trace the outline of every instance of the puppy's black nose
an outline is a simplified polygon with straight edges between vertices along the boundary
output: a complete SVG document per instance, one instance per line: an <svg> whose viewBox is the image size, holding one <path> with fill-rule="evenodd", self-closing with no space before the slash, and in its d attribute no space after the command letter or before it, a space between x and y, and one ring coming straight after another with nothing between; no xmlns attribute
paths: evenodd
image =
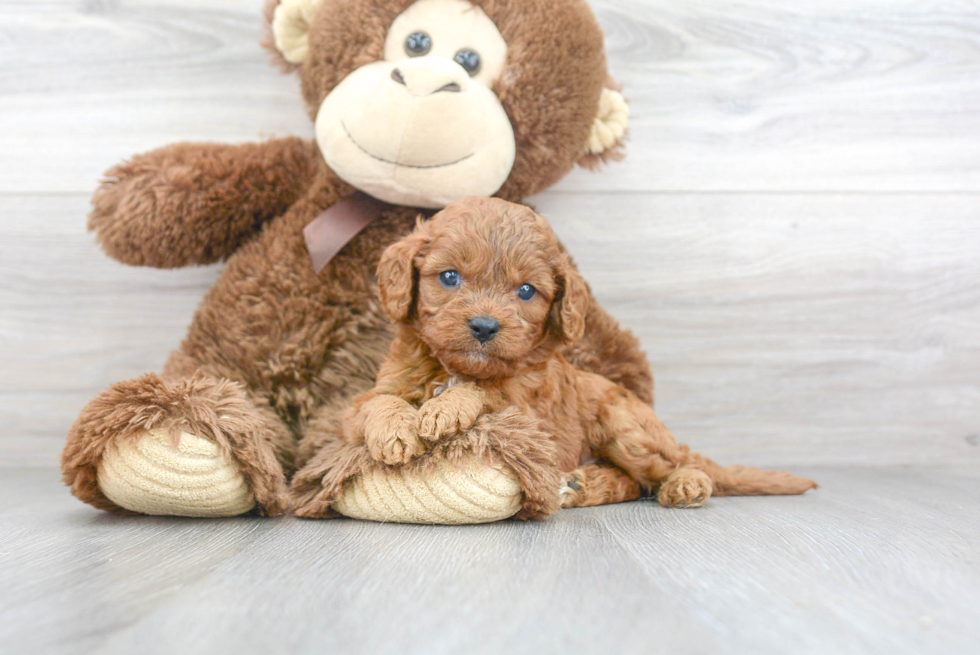
<svg viewBox="0 0 980 655"><path fill-rule="evenodd" d="M500 325L497 320L487 315L472 318L468 323L468 325L474 337L482 344L494 338L500 330Z"/></svg>

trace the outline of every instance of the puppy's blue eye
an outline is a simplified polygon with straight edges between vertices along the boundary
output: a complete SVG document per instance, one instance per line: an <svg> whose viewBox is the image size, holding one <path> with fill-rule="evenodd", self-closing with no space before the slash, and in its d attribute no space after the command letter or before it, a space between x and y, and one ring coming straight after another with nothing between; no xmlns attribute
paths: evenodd
<svg viewBox="0 0 980 655"><path fill-rule="evenodd" d="M528 284L524 284L518 289L517 294L519 298L526 301L532 299L536 293L536 289L532 286Z"/></svg>
<svg viewBox="0 0 980 655"><path fill-rule="evenodd" d="M460 282L460 276L458 272L454 270L449 270L441 273L439 277L441 283L444 287L451 288L459 286Z"/></svg>

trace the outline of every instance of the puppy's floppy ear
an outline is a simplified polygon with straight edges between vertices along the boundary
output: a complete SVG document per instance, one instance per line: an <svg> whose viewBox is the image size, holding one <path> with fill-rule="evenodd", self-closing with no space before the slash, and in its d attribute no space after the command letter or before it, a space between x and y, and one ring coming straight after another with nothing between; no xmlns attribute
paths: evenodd
<svg viewBox="0 0 980 655"><path fill-rule="evenodd" d="M386 249L382 256L377 269L380 302L383 310L392 321L398 323L406 320L410 313L417 294L418 273L414 265L414 260L429 242L430 238L427 230L420 218L415 231Z"/></svg>
<svg viewBox="0 0 980 655"><path fill-rule="evenodd" d="M586 323L586 315L590 301L590 292L587 284L578 272L567 255L563 255L558 280L561 286L560 293L554 304L553 311L553 319L563 340L569 343L573 343L582 339L585 333Z"/></svg>

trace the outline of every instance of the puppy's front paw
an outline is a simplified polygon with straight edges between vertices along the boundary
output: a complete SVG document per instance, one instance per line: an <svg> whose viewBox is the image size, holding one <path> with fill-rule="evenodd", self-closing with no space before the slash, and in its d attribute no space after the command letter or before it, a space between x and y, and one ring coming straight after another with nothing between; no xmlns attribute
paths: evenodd
<svg viewBox="0 0 980 655"><path fill-rule="evenodd" d="M421 439L432 442L459 434L471 428L482 410L483 399L478 391L464 387L451 387L442 394L425 402L418 411L418 421L417 434Z"/></svg>
<svg viewBox="0 0 980 655"><path fill-rule="evenodd" d="M457 434L461 431L459 412L456 408L446 403L441 403L437 398L424 403L418 413L418 436L426 441L433 442Z"/></svg>
<svg viewBox="0 0 980 655"><path fill-rule="evenodd" d="M713 486L711 478L703 471L691 468L681 468L673 471L661 485L657 495L659 503L664 507L685 508L690 508L702 506L712 494Z"/></svg>
<svg viewBox="0 0 980 655"><path fill-rule="evenodd" d="M372 458L387 465L397 465L406 463L416 456L422 454L425 450L424 445L416 434L414 425L399 424L387 426L376 431L369 431L365 433L365 440Z"/></svg>
<svg viewBox="0 0 980 655"><path fill-rule="evenodd" d="M390 465L403 464L425 451L424 443L418 438L416 427L417 421L417 410L399 397L381 395L367 402L360 408L352 422L354 430L364 442L373 458L377 461Z"/></svg>

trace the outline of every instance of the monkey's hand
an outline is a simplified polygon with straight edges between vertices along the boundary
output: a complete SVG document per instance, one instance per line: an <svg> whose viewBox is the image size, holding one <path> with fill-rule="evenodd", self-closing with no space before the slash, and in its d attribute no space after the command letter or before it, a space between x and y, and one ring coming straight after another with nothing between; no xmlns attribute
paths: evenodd
<svg viewBox="0 0 980 655"><path fill-rule="evenodd" d="M89 225L106 252L115 259L130 265L170 268L215 262L226 258L259 230L264 222L282 214L300 197L316 173L316 152L312 142L289 138L250 144L236 145L184 143L167 146L135 157L110 169L93 199Z"/></svg>

